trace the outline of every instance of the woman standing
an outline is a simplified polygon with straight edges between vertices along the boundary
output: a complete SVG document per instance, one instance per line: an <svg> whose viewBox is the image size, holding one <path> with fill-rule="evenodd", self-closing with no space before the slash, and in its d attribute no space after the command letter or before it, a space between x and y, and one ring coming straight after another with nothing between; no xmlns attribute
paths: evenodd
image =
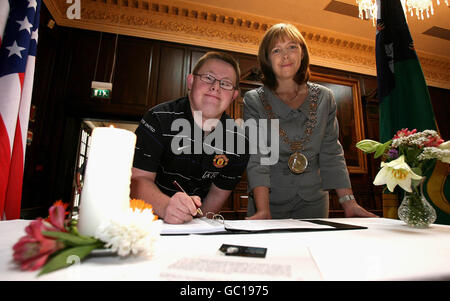
<svg viewBox="0 0 450 301"><path fill-rule="evenodd" d="M304 38L294 25L287 24L276 24L267 31L259 47L258 60L263 76L263 87L247 92L244 97L244 120L255 119L258 123L259 119L279 119L279 141L270 141L270 133L266 133L269 143L279 143L279 161L274 165L261 165L262 153L252 155L247 168L249 192L248 218L253 219L290 218L328 218L329 198L328 190L335 189L343 208L346 217L356 216L373 217L377 216L361 208L354 198L342 147L338 140L339 129L336 117L336 105L333 94L328 88L309 82L309 54Z"/></svg>

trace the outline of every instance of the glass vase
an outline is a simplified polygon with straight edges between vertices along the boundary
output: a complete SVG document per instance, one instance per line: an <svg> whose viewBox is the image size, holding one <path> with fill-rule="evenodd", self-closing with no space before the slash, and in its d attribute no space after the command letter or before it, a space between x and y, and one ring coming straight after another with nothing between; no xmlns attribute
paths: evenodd
<svg viewBox="0 0 450 301"><path fill-rule="evenodd" d="M398 209L398 213L399 219L405 222L409 226L415 228L426 228L435 221L437 217L435 209L430 204L424 196L422 190L422 185L418 185L412 188L412 192L405 191L405 195L403 199L401 204Z"/></svg>

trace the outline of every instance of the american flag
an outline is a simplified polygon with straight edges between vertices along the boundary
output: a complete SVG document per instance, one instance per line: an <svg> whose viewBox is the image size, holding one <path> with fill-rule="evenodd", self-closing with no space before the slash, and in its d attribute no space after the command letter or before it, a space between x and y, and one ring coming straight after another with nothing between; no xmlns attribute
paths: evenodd
<svg viewBox="0 0 450 301"><path fill-rule="evenodd" d="M26 142L34 74L38 35L39 15L41 0L0 0L0 219L16 219L20 217L23 174Z"/></svg>

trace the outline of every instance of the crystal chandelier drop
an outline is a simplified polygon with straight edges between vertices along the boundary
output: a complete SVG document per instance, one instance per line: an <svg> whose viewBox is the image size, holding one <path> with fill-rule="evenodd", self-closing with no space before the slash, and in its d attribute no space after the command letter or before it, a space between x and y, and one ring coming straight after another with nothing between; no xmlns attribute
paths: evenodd
<svg viewBox="0 0 450 301"><path fill-rule="evenodd" d="M424 12L426 12L426 15L428 19L430 16L430 11L432 16L434 13L433 4L432 0L407 0L406 3L407 8L412 17L414 11L416 15L419 20L424 20ZM448 7L448 0L444 0L445 3ZM436 1L437 5L440 5L440 1L438 0Z"/></svg>
<svg viewBox="0 0 450 301"><path fill-rule="evenodd" d="M376 24L377 14L377 9L376 0L356 0L357 3L359 8L359 18L364 19L372 19L374 25Z"/></svg>
<svg viewBox="0 0 450 301"><path fill-rule="evenodd" d="M406 12L413 16L414 12L419 20L424 20L424 12L427 18L434 14L433 4L433 0L400 0L406 17ZM374 25L376 24L377 12L377 7L376 0L355 0L359 8L359 17L362 19L372 19ZM445 3L448 7L448 0L444 0ZM440 1L436 0L437 5L440 5Z"/></svg>

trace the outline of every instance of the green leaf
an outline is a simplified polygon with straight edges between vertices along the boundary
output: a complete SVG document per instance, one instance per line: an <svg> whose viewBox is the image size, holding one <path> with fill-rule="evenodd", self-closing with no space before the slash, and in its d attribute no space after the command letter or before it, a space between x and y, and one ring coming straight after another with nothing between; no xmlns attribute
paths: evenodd
<svg viewBox="0 0 450 301"><path fill-rule="evenodd" d="M64 250L58 253L49 260L43 267L38 275L39 276L63 268L67 267L78 261L79 263L83 259L95 249L100 246L97 244L93 244L91 245L79 246L67 249Z"/></svg>
<svg viewBox="0 0 450 301"><path fill-rule="evenodd" d="M414 167L410 169L416 174L420 176L422 176L422 171L420 167Z"/></svg>
<svg viewBox="0 0 450 301"><path fill-rule="evenodd" d="M100 241L96 239L91 237L90 237L78 235L73 235L75 234L65 232L47 231L41 231L44 236L56 238L62 241L67 245L75 246L86 245L94 244Z"/></svg>
<svg viewBox="0 0 450 301"><path fill-rule="evenodd" d="M405 148L406 162L411 166L419 166L420 164L420 163L417 158L418 156L422 151L422 150L414 146L409 146Z"/></svg>
<svg viewBox="0 0 450 301"><path fill-rule="evenodd" d="M367 139L360 141L356 144L356 147L366 153L372 153L376 151L377 146L381 145L382 144L378 142L373 140Z"/></svg>
<svg viewBox="0 0 450 301"><path fill-rule="evenodd" d="M375 153L374 158L377 158L384 154L386 151L390 146L392 142L392 140L390 140L382 144L377 145Z"/></svg>
<svg viewBox="0 0 450 301"><path fill-rule="evenodd" d="M387 148L389 148L391 141L386 142L388 143L381 144L376 147L376 152L375 150L374 158L378 158L379 157L385 153Z"/></svg>
<svg viewBox="0 0 450 301"><path fill-rule="evenodd" d="M384 154L385 150L385 149L383 145L379 145L376 149L374 156L374 158L377 158Z"/></svg>
<svg viewBox="0 0 450 301"><path fill-rule="evenodd" d="M81 236L78 231L77 225L77 221L76 220L72 220L72 221L70 225L70 230L69 232L75 235L80 236Z"/></svg>

